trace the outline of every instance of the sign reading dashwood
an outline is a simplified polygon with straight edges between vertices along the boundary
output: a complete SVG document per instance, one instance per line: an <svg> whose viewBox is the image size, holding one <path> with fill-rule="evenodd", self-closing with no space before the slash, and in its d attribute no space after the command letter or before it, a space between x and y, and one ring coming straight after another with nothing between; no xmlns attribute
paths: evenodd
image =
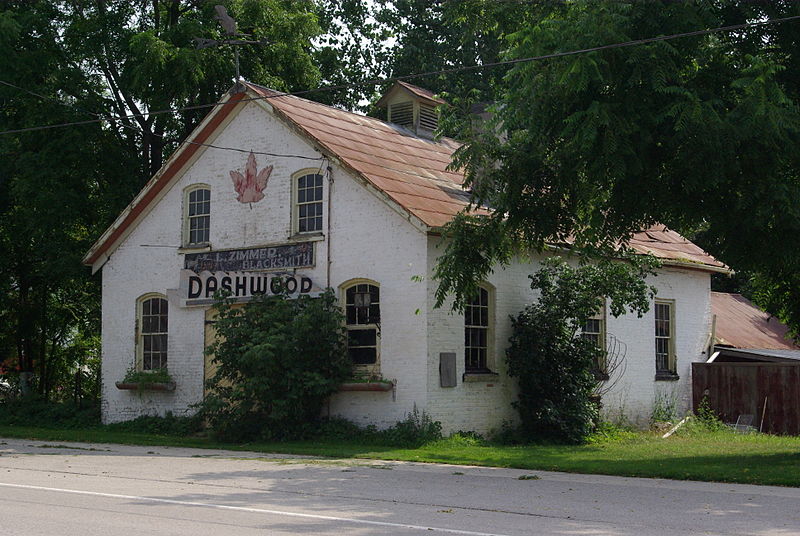
<svg viewBox="0 0 800 536"><path fill-rule="evenodd" d="M194 253L186 254L184 260L184 268L199 273L205 271L216 272L220 271L227 272L260 271L281 270L314 266L314 255L313 242L305 243L231 250Z"/></svg>
<svg viewBox="0 0 800 536"><path fill-rule="evenodd" d="M290 297L296 297L300 295L318 295L321 291L309 277L300 275L273 274L248 272L225 272L221 271L213 272L206 271L198 273L184 269L181 273L178 291L178 298L182 306L205 305L213 303L217 292L223 293L235 301L247 301L258 295L269 295L286 294Z"/></svg>

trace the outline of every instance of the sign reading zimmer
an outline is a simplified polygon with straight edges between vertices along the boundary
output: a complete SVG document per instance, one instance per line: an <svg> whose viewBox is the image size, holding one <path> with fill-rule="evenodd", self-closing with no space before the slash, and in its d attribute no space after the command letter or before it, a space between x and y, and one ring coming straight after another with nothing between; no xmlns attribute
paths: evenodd
<svg viewBox="0 0 800 536"><path fill-rule="evenodd" d="M217 272L236 272L281 270L314 266L314 253L313 242L305 243L232 250L195 253L186 254L184 260L184 268L199 273L204 271Z"/></svg>
<svg viewBox="0 0 800 536"><path fill-rule="evenodd" d="M241 302L250 300L253 296L266 294L271 295L286 293L291 297L296 297L300 295L309 295L314 296L320 293L321 289L315 285L309 277L297 274L293 275L244 272L203 271L199 273L185 269L181 271L178 297L181 302L182 306L205 305L213 303L215 294L219 291L228 294L230 298Z"/></svg>

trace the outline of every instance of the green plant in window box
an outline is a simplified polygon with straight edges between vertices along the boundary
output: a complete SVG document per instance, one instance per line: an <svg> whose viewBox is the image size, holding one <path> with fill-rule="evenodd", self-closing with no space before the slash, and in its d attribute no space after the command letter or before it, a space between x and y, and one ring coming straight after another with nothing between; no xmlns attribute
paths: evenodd
<svg viewBox="0 0 800 536"><path fill-rule="evenodd" d="M117 382L117 388L124 389L131 385L135 385L137 391L141 392L147 390L151 390L158 386L165 386L167 391L174 389L174 381L166 368L162 368L151 370L138 370L133 366L128 369L120 382Z"/></svg>

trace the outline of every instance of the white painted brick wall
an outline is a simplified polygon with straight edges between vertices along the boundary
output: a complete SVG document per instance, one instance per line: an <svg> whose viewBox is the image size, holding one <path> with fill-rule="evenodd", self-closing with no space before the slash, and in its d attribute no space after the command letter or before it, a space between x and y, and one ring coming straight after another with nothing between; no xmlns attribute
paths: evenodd
<svg viewBox="0 0 800 536"><path fill-rule="evenodd" d="M169 370L177 385L175 393L118 391L114 385L134 362L136 301L142 294L177 288L184 257L177 251L181 241L183 189L193 184L204 183L211 187L211 243L214 249L237 248L289 242L291 234L291 174L308 167L319 168L322 162L293 158L257 156L259 169L270 164L274 166L263 200L250 206L238 202L228 171L245 167L247 154L208 148L183 174L114 253L103 268L103 396L102 409L104 422L124 421L142 414L163 415L167 410L180 415L194 410L190 407L201 400L203 376L204 312L203 308L180 308L177 303L169 303ZM338 166L332 166L334 179L330 231L315 247L316 267L298 271L312 278L319 286L326 286L327 240L331 240L331 286L337 289L341 283L356 277L373 279L380 284L382 323L381 355L383 376L397 381L396 393L343 393L333 397L327 411L359 422L388 426L403 418L416 405L424 407L426 286L411 283L411 276L425 272L426 252L425 236ZM321 154L255 103L249 103L210 144L258 151L314 157ZM324 188L327 201L328 184Z"/></svg>
<svg viewBox="0 0 800 536"><path fill-rule="evenodd" d="M325 411L357 422L386 428L401 419L415 406L443 423L444 431L473 430L484 433L517 416L510 406L515 396L515 382L506 376L504 354L511 328L509 319L535 298L527 277L539 267L538 260L519 261L490 275L489 281L496 289L496 325L492 368L500 373L496 381L464 384L464 346L463 315L449 313L449 304L433 310L435 284L431 277L439 253L438 238L426 236L341 168L333 164L331 227L315 246L316 267L297 271L321 286L328 284L326 272L328 241L331 249L330 285L338 290L340 284L357 277L378 281L381 292L381 374L397 383L396 392L347 392L334 395ZM294 158L257 156L259 169L271 163L274 167L263 200L250 206L238 203L228 171L245 167L246 153L208 149L197 158L113 254L103 268L103 421L112 422L133 418L141 414L188 413L202 399L204 326L203 308L180 308L177 303L169 303L169 369L178 386L174 393L118 391L114 385L134 362L136 301L142 294L177 288L184 257L177 251L181 241L183 188L200 182L211 186L211 242L214 250L291 242L291 175L301 169L320 166L320 162ZM665 268L653 282L659 289L659 297L675 299L679 382L654 382L653 311L641 319L631 316L608 320L608 329L627 343L627 375L604 400L606 412L625 411L633 422L645 423L657 392L673 393L683 410L688 407L690 362L699 359L708 331L710 314L708 273ZM319 152L256 103L247 103L211 143L257 151L317 157ZM439 352L457 353L458 385L452 389L439 387ZM425 276L422 282L411 281L413 276ZM325 201L330 192L325 184Z"/></svg>

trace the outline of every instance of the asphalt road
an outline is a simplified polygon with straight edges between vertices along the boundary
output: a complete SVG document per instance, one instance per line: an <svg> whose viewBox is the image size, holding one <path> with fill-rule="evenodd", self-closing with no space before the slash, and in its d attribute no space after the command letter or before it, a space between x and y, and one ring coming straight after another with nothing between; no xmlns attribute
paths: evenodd
<svg viewBox="0 0 800 536"><path fill-rule="evenodd" d="M161 534L174 536L294 534L412 535L431 534L472 535L729 535L800 535L800 489L579 475L548 472L360 460L335 460L194 449L46 442L0 438L0 536Z"/></svg>

